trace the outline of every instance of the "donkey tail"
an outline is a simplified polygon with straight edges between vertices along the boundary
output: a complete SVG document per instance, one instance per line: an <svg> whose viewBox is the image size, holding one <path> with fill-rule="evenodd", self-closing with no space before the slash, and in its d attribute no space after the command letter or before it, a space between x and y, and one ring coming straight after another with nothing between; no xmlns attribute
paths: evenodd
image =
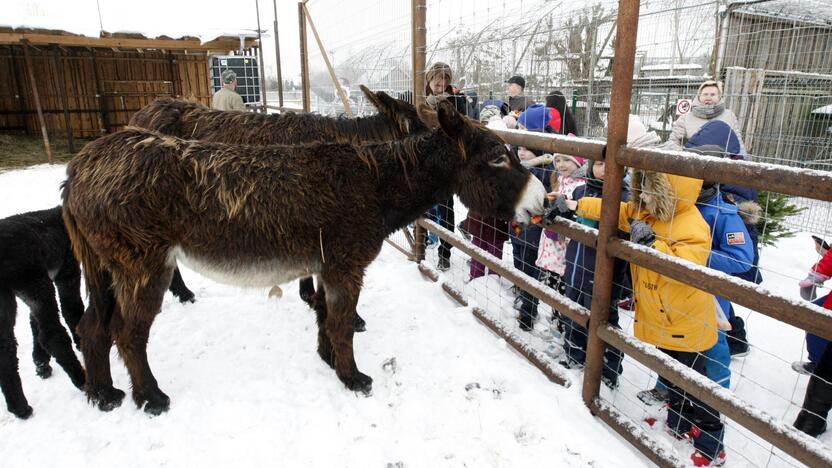
<svg viewBox="0 0 832 468"><path fill-rule="evenodd" d="M63 202L62 215L75 258L81 264L91 306L95 310L99 311L99 318L111 317L115 307L115 300L111 275L91 246L84 234L78 227L75 215L72 208L71 192L72 176L70 168L70 177L61 184Z"/></svg>

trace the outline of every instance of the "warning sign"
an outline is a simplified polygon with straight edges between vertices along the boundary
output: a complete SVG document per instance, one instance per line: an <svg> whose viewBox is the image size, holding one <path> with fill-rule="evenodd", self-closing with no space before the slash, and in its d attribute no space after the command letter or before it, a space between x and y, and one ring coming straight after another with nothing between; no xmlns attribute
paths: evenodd
<svg viewBox="0 0 832 468"><path fill-rule="evenodd" d="M681 115L688 113L691 109L692 105L692 101L689 99L678 99L676 109L678 114Z"/></svg>

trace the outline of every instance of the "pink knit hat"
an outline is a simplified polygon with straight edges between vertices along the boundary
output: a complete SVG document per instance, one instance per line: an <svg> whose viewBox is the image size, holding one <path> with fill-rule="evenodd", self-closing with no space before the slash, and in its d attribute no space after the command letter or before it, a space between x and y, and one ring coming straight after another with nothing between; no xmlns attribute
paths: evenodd
<svg viewBox="0 0 832 468"><path fill-rule="evenodd" d="M556 157L563 158L567 160L572 161L579 169L585 162L585 158L579 156L575 156L564 154L556 154ZM575 137L574 133L569 133L566 137Z"/></svg>

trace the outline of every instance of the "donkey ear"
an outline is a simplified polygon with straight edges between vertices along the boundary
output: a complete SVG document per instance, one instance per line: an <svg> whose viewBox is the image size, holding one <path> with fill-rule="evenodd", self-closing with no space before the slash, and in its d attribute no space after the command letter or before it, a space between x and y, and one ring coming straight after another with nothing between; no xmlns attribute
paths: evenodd
<svg viewBox="0 0 832 468"><path fill-rule="evenodd" d="M439 124L443 131L449 136L453 138L460 138L462 135L467 125L463 117L448 100L439 100L437 103L437 115Z"/></svg>
<svg viewBox="0 0 832 468"><path fill-rule="evenodd" d="M382 91L377 93L370 90L365 85L360 85L361 90L367 98L379 112L393 117L392 113L395 111L395 100Z"/></svg>
<svg viewBox="0 0 832 468"><path fill-rule="evenodd" d="M439 123L438 119L437 112L425 103L421 103L417 109L417 113L420 118L429 128L434 129L439 128Z"/></svg>

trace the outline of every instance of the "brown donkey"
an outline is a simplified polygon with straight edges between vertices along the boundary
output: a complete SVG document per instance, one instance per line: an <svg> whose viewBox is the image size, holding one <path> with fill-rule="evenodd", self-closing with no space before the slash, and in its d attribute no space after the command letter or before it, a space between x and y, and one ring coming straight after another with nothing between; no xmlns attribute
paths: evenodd
<svg viewBox="0 0 832 468"><path fill-rule="evenodd" d="M471 210L524 223L544 209L545 191L542 184L527 171L494 133L460 116L448 102L438 108L439 130L386 143L358 147L340 144L260 147L189 141L132 128L91 141L69 164L63 191L65 221L76 254L84 268L92 305L78 326L87 370L87 395L104 411L120 405L125 393L113 387L109 367L109 350L114 340L131 377L134 401L151 415L168 410L169 398L160 390L148 364L146 350L150 329L177 260L218 281L254 287L270 286L314 273L323 287L325 307L316 307L318 323L318 353L349 389L370 394L372 379L359 371L353 358L353 319L366 267L375 259L387 235L410 223L438 201L456 193Z"/></svg>
<svg viewBox="0 0 832 468"><path fill-rule="evenodd" d="M198 103L170 98L160 98L145 107L131 117L129 125L181 138L233 144L262 145L317 143L345 143L358 144L381 143L408 135L423 133L429 130L422 122L413 106L403 101L392 98L383 92L373 92L362 85L361 90L378 111L376 115L351 119L327 117L309 113L258 114L249 112L213 110ZM314 287L311 276L301 279L299 287L301 298L313 307ZM356 331L364 331L366 322L356 313Z"/></svg>

